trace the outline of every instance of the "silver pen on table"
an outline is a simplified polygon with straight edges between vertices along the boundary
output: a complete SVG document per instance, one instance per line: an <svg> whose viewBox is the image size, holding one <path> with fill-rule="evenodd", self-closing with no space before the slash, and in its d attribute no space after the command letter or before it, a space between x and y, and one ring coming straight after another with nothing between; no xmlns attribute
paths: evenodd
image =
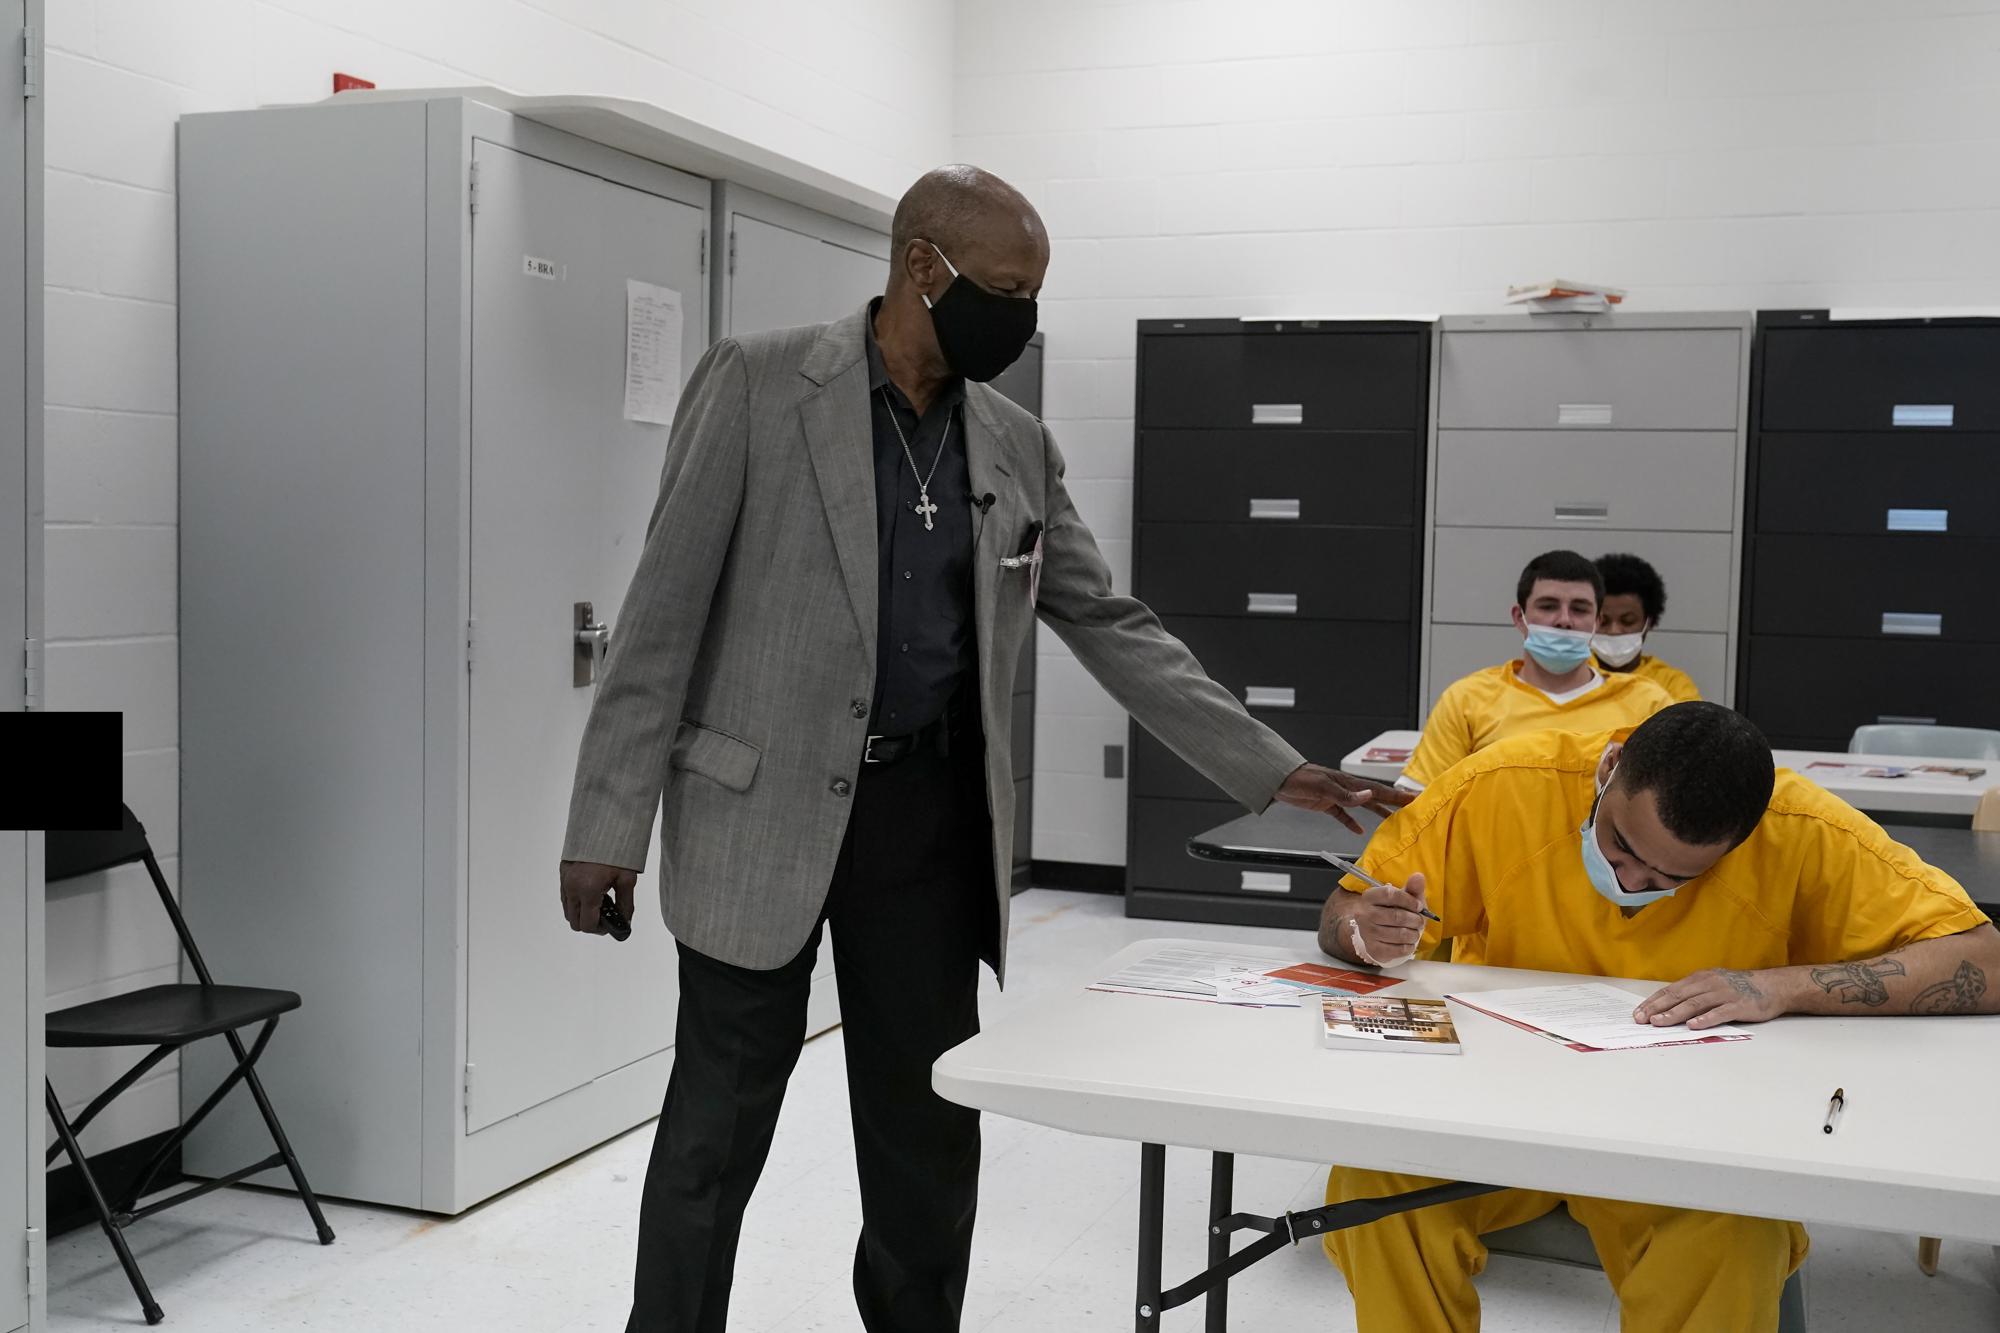
<svg viewBox="0 0 2000 1333"><path fill-rule="evenodd" d="M1836 1088L1829 1102L1825 1121L1823 1127L1823 1132L1830 1135L1835 1131L1835 1121L1844 1108L1844 1088Z"/></svg>
<svg viewBox="0 0 2000 1333"><path fill-rule="evenodd" d="M1397 886L1390 885L1366 872L1353 862L1330 851L1322 850L1319 855L1337 868L1359 879L1373 887L1402 892ZM1441 922L1441 918L1427 908L1420 906L1417 910L1427 919L1436 922Z"/></svg>

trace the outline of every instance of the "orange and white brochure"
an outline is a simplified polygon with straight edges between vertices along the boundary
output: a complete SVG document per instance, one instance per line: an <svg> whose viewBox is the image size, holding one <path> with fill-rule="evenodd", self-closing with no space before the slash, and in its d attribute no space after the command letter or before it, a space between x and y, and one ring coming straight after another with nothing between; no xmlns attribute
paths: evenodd
<svg viewBox="0 0 2000 1333"><path fill-rule="evenodd" d="M1753 1035L1739 1027L1722 1025L1697 1031L1684 1026L1658 1027L1635 1023L1632 1016L1642 997L1601 981L1448 995L1449 1000L1577 1051L1594 1052L1711 1044L1748 1040Z"/></svg>

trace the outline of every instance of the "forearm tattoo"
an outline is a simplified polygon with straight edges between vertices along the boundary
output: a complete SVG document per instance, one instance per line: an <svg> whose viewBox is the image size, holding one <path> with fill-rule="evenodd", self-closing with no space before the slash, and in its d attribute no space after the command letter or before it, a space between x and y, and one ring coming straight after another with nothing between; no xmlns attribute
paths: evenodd
<svg viewBox="0 0 2000 1333"><path fill-rule="evenodd" d="M1877 959L1811 969L1810 976L1813 982L1830 995L1835 995L1843 1003L1857 1003L1878 1008L1888 1000L1885 978L1906 975L1904 966L1892 956Z"/></svg>
<svg viewBox="0 0 2000 1333"><path fill-rule="evenodd" d="M1911 1014L1932 1015L1963 1014L1975 1011L1987 988L1984 971L1969 961L1963 961L1951 978L1930 987L1919 993L1911 1003Z"/></svg>

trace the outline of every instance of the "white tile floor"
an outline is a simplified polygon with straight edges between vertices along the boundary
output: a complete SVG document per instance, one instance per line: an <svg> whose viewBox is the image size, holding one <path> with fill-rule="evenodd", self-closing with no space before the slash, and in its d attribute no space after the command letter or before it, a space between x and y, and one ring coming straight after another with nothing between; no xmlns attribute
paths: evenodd
<svg viewBox="0 0 2000 1333"><path fill-rule="evenodd" d="M341 1239L330 1250L313 1245L302 1211L287 1196L226 1190L134 1229L136 1246L172 1328L212 1333L463 1331L483 1333L614 1333L622 1328L639 1192L653 1131L650 1124L454 1220L335 1203L326 1210ZM965 1329L1029 1333L1093 1333L1130 1327L1138 1148L988 1117L979 1233L968 1293ZM846 1118L842 1045L836 1032L809 1044L799 1063L768 1168L745 1225L730 1328L808 1333L858 1330L847 1283L858 1210ZM1916 1329L1931 1333L2000 1329L2000 1274L1990 1248L1948 1244L1936 1279L1917 1273L1911 1238L1820 1228L1807 1272L1814 1333ZM1161 934L1292 943L1311 953L1307 934L1125 920L1120 899L1037 890L1015 900L1014 977L1005 996L988 986L987 1021L1051 986L1073 984L1126 942ZM1601 1274L1531 1261L1496 1257L1481 1281L1488 1333L1613 1333L1617 1313ZM1310 1327L1320 1333L1354 1329L1352 1308L1339 1277L1311 1246L1269 1258L1232 1285L1233 1327ZM105 1241L89 1228L50 1245L52 1331L66 1333L144 1325ZM1190 1276L1202 1262L1206 1159L1177 1151L1169 1157L1168 1278ZM1237 1204L1263 1211L1320 1203L1321 1169L1287 1161L1240 1159ZM1167 1316L1165 1329L1192 1332L1202 1319L1194 1307Z"/></svg>

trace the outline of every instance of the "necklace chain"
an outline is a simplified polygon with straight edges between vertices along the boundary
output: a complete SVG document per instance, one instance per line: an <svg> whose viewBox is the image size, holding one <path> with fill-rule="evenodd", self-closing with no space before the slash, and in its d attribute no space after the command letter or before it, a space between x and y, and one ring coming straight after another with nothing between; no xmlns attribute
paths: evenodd
<svg viewBox="0 0 2000 1333"><path fill-rule="evenodd" d="M919 473L908 439L898 419L893 400L884 385L882 392L894 428L913 476L918 481L920 494L917 511L923 515L926 531L933 529L932 517L937 511L937 507L929 501L928 487L939 465L948 440L953 418L949 413L928 475Z"/></svg>

